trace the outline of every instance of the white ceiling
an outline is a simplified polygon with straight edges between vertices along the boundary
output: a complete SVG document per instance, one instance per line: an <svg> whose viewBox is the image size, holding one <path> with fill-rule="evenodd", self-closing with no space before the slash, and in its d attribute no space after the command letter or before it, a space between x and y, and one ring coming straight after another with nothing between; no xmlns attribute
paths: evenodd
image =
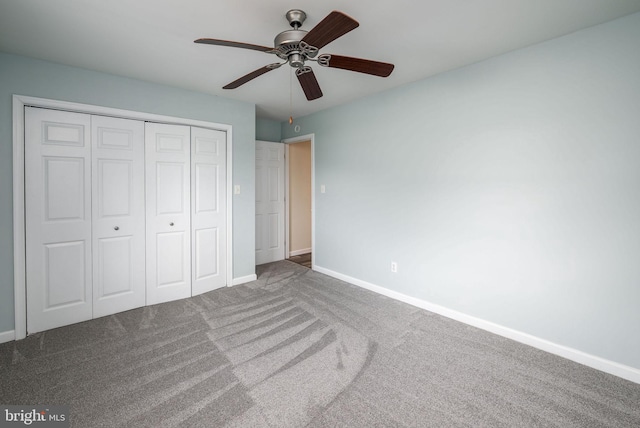
<svg viewBox="0 0 640 428"><path fill-rule="evenodd" d="M304 10L309 17L301 29L309 30L333 10L339 10L359 21L360 27L326 46L321 52L352 56L393 63L397 66L390 77L382 78L312 65L324 94L323 98L308 102L293 75L293 117L301 116L414 81L629 14L640 11L640 0L354 0L348 1L326 0L180 0L0 0L0 51L38 58L64 64L155 82L254 103L259 117L285 121L290 115L290 67L283 67L266 74L234 90L222 90L222 86L247 73L277 60L275 56L251 50L196 44L192 40L207 37L271 46L276 34L290 28L284 16L287 10L297 8Z"/></svg>

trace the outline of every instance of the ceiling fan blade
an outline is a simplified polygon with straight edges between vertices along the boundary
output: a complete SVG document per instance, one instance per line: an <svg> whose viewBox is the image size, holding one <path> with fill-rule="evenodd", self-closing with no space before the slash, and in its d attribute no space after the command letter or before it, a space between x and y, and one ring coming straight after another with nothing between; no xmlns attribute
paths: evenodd
<svg viewBox="0 0 640 428"><path fill-rule="evenodd" d="M393 64L369 60L352 57L328 54L323 54L318 57L318 63L322 66L333 68L337 68L383 77L388 77L394 69L394 65Z"/></svg>
<svg viewBox="0 0 640 428"><path fill-rule="evenodd" d="M207 38L202 38L194 41L194 43L215 45L248 49L265 52L273 51L272 47L261 46L252 44L223 40Z"/></svg>
<svg viewBox="0 0 640 428"><path fill-rule="evenodd" d="M310 67L302 67L296 70L296 74L307 99L309 101L317 99L323 96L321 89L313 71Z"/></svg>
<svg viewBox="0 0 640 428"><path fill-rule="evenodd" d="M319 49L345 34L358 27L359 23L352 18L341 12L337 11L334 11L327 15L324 19L308 32L302 40L309 45Z"/></svg>
<svg viewBox="0 0 640 428"><path fill-rule="evenodd" d="M244 84L268 72L281 66L282 64L275 63L277 64L272 64L265 66L245 75L238 79L230 83L223 87L223 89L235 89Z"/></svg>

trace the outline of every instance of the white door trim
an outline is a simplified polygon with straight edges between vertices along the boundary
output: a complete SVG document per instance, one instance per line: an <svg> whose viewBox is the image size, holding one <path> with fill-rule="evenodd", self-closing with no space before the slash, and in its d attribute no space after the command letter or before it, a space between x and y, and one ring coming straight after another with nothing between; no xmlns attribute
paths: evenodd
<svg viewBox="0 0 640 428"><path fill-rule="evenodd" d="M233 281L232 192L232 129L231 125L127 110L70 102L18 95L13 95L13 204L14 268L15 340L26 338L26 261L25 222L24 139L24 107L29 106L108 116L145 121L194 126L219 130L226 132L227 166L227 183L226 188L227 210L227 241L226 245L227 261L226 284L231 287Z"/></svg>
<svg viewBox="0 0 640 428"><path fill-rule="evenodd" d="M313 270L316 270L315 261L315 200L316 196L315 185L315 157L314 142L315 134L308 134L300 136L282 140L285 145L285 193L286 197L285 210L285 226L284 228L286 232L285 247L285 254L286 258L290 257L289 250L290 250L289 243L289 169L288 165L289 153L289 148L288 144L297 143L307 141L311 141L311 206L312 204L311 223L312 234L311 241L311 258L312 256L311 265Z"/></svg>
<svg viewBox="0 0 640 428"><path fill-rule="evenodd" d="M285 198L285 213L284 217L285 221L284 230L285 236L284 243L285 259L290 258L290 200L289 165L289 161L290 153L289 144L284 144L285 154L284 178L285 182L284 188Z"/></svg>

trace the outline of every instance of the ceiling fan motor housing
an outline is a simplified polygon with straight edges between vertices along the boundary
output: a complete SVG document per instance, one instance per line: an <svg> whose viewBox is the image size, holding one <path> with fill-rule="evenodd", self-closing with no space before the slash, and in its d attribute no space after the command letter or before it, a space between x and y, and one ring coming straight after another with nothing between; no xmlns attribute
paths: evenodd
<svg viewBox="0 0 640 428"><path fill-rule="evenodd" d="M307 33L307 31L293 29L295 30L287 30L280 33L275 37L274 41L274 45L275 49L284 54L286 54L295 49L299 50L300 41L302 40Z"/></svg>
<svg viewBox="0 0 640 428"><path fill-rule="evenodd" d="M291 66L297 68L303 66L306 59L310 56L301 45L301 41L307 33L307 31L295 29L284 31L277 35L274 40L274 50L278 57L289 62Z"/></svg>

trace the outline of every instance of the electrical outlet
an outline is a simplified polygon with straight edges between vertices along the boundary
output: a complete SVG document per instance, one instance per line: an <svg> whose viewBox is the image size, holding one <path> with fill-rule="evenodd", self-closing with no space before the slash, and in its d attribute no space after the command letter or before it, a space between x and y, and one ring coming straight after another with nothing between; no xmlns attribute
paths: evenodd
<svg viewBox="0 0 640 428"><path fill-rule="evenodd" d="M391 272L393 273L397 273L398 271L398 266L397 262L391 262Z"/></svg>

